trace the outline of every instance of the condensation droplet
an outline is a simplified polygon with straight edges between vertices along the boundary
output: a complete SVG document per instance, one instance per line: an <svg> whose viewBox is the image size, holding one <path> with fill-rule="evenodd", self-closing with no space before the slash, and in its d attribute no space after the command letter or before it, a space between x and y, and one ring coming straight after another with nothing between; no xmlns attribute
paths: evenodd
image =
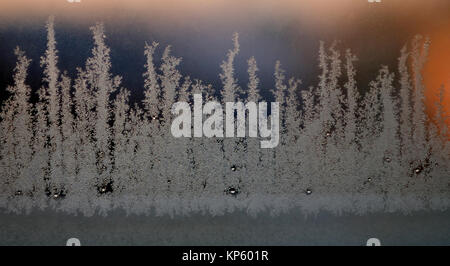
<svg viewBox="0 0 450 266"><path fill-rule="evenodd" d="M113 182L111 181L107 183L102 185L102 186L97 188L98 192L98 193L103 194L112 193L113 191Z"/></svg>
<svg viewBox="0 0 450 266"><path fill-rule="evenodd" d="M232 187L229 187L226 191L227 194L229 195L236 196L239 192L236 188Z"/></svg>

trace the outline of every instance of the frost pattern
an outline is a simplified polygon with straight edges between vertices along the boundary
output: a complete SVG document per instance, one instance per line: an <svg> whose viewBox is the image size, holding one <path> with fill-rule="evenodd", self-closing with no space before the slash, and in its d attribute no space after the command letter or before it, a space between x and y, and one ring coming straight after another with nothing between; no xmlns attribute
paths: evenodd
<svg viewBox="0 0 450 266"><path fill-rule="evenodd" d="M107 45L103 23L91 27L94 43L91 56L83 68L78 68L75 80L59 70L53 17L47 21L47 49L40 61L44 71L43 86L37 92L38 102L30 104L31 89L26 82L30 61L22 50L16 49L17 62L14 72L14 84L8 87L11 97L4 102L1 110L0 155L0 209L16 212L28 212L34 208L48 208L87 215L106 214L114 208L137 214L176 215L200 212L218 215L241 208L253 216L266 209L275 214L298 208L307 213L325 210L337 213L345 212L400 211L407 212L424 209L446 210L450 205L450 147L448 139L448 115L442 111L445 89L441 88L435 119L431 119L425 114L424 93L421 70L426 60L429 41L418 36L412 42L410 50L405 46L401 51L398 63L399 78L386 66L381 67L376 79L370 83L364 95L359 94L354 63L357 59L349 49L342 54L334 44L329 47L320 42L318 62L320 73L318 85L304 88L300 80L286 77L280 62L275 64L273 96L280 105L280 145L274 149L260 149L258 138L175 138L170 135L171 107L175 101L186 101L193 107L193 94L201 94L204 100L222 102L261 101L257 62L253 57L248 60L248 88L240 88L234 72L234 59L239 53L238 34L233 35L233 45L222 64L220 77L223 87L219 90L201 81L182 74L178 69L182 59L172 56L170 45L164 49L160 67L154 64L154 55L159 43L145 44L144 101L139 105L129 106L130 92L121 86L121 78L111 75L110 49Z"/></svg>

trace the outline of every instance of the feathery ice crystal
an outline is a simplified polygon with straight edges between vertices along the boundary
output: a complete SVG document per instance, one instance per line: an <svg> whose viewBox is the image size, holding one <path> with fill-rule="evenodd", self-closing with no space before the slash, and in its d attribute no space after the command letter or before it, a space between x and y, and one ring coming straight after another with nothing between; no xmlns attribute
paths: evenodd
<svg viewBox="0 0 450 266"><path fill-rule="evenodd" d="M38 102L30 104L31 88L27 84L27 72L31 61L21 49L16 49L17 62L14 72L14 84L6 88L11 95L2 105L0 116L0 209L16 212L27 212L34 208L49 208L87 215L105 214L114 209L123 209L129 213L184 214L197 211L208 212L215 215L241 209L253 215L265 210L275 214L295 208L308 212L326 210L334 212L409 211L424 209L447 209L450 205L450 147L448 139L448 115L443 112L442 103L446 90L442 88L435 118L429 119L424 110L424 87L420 71L426 60L429 41L418 36L413 40L410 48L403 47L399 59L397 80L392 70L384 66L362 95L355 80L356 71L354 65L357 58L348 50L343 54L333 45L327 48L323 42L319 48L319 67L321 72L318 85L303 89L300 79L287 79L279 61L275 66L273 95L280 108L259 123L279 121L280 141L275 149L259 149L259 141L270 133L261 129L259 138L198 138L174 138L170 132L173 102L183 101L195 112L194 94L217 103L234 102L247 103L261 101L257 62L253 57L248 60L248 88L240 88L234 74L234 59L239 53L238 34L233 35L233 45L222 64L220 77L223 87L219 89L184 75L177 69L182 60L171 55L171 46L164 49L160 67L154 64L154 55L159 43L145 45L144 99L141 105L129 106L130 92L121 86L121 78L112 76L110 50L106 43L103 23L91 27L94 43L91 56L83 68L78 68L74 81L68 73L59 70L53 18L49 18L47 25L47 49L40 61L44 71L43 85L37 92ZM268 110L266 105L257 115L263 118ZM212 114L207 112L198 114L206 120ZM212 128L223 125L208 125Z"/></svg>

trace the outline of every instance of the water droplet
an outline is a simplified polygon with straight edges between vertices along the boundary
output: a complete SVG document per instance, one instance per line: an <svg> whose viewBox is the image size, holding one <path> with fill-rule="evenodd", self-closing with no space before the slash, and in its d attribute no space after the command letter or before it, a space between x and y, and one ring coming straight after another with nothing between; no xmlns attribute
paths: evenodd
<svg viewBox="0 0 450 266"><path fill-rule="evenodd" d="M22 195L22 191L20 190L19 190L15 192L15 195L18 196Z"/></svg>
<svg viewBox="0 0 450 266"><path fill-rule="evenodd" d="M372 178L370 177L366 180L369 182L373 181L372 180Z"/></svg>
<svg viewBox="0 0 450 266"><path fill-rule="evenodd" d="M232 187L229 187L226 191L227 194L229 195L236 196L239 192L236 188Z"/></svg>
<svg viewBox="0 0 450 266"><path fill-rule="evenodd" d="M387 157L385 159L386 162L390 163L391 162L391 158Z"/></svg>
<svg viewBox="0 0 450 266"><path fill-rule="evenodd" d="M98 193L103 194L112 193L113 191L113 183L111 180L110 182L97 188L98 189Z"/></svg>
<svg viewBox="0 0 450 266"><path fill-rule="evenodd" d="M59 190L55 188L53 189L48 188L46 193L49 198L51 198L56 199L54 200L60 199L65 197L66 193L64 189L59 189Z"/></svg>
<svg viewBox="0 0 450 266"><path fill-rule="evenodd" d="M308 188L308 190L307 188L305 192L306 194L307 195L311 195L312 194L312 190Z"/></svg>
<svg viewBox="0 0 450 266"><path fill-rule="evenodd" d="M231 166L231 170L234 171L236 171L236 166L232 165L234 166Z"/></svg>
<svg viewBox="0 0 450 266"><path fill-rule="evenodd" d="M421 167L418 167L414 169L414 172L417 174L421 173L422 170Z"/></svg>
<svg viewBox="0 0 450 266"><path fill-rule="evenodd" d="M167 180L167 184L168 182L170 185L171 181L172 180Z"/></svg>

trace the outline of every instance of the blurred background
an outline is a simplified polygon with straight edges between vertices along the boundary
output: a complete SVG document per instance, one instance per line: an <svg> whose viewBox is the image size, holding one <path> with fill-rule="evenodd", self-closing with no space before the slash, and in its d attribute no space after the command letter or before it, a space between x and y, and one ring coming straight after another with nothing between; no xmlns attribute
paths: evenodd
<svg viewBox="0 0 450 266"><path fill-rule="evenodd" d="M275 61L280 60L288 75L303 79L303 88L316 84L318 72L317 53L320 39L330 44L336 40L341 51L350 48L359 58L357 65L360 90L364 91L369 81L375 78L380 65L385 64L395 71L400 49L411 40L414 35L419 34L430 37L432 41L430 57L424 70L428 112L433 113L436 90L444 83L449 91L450 83L450 0L384 0L380 3L371 3L366 0L83 0L79 3L71 3L66 0L7 0L0 3L0 82L1 100L8 96L4 92L7 85L12 83L12 73L15 63L14 49L18 44L33 60L29 81L34 90L40 87L42 70L39 66L39 58L44 53L46 44L45 21L49 15L55 15L60 69L65 70L73 77L77 66L83 66L92 46L91 34L89 27L99 20L105 23L108 43L112 52L113 73L123 76L123 85L132 91L132 102L143 98L144 42L158 41L161 45L157 53L158 59L166 45L171 44L175 55L184 58L180 69L192 78L199 78L220 88L219 72L221 63L232 44L231 38L234 31L240 34L241 52L236 61L236 71L240 86L247 85L246 61L251 55L256 57L260 70L262 95L268 100L272 98L268 92L273 86L273 73ZM446 109L450 112L450 94L445 99Z"/></svg>

